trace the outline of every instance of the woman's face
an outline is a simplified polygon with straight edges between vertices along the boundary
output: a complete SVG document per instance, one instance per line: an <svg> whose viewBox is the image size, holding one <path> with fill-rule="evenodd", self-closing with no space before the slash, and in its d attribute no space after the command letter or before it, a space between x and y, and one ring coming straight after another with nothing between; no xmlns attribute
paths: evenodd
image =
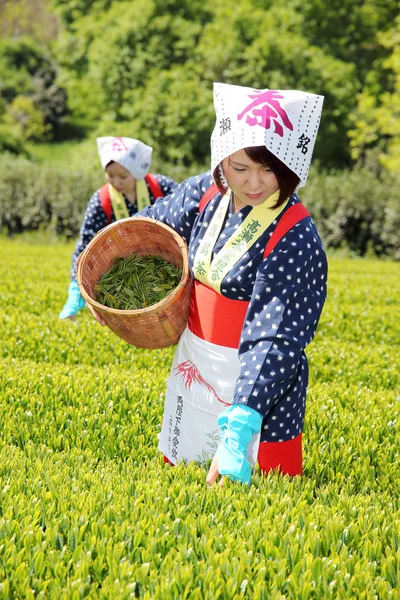
<svg viewBox="0 0 400 600"><path fill-rule="evenodd" d="M254 162L248 157L244 150L239 150L223 160L222 163L223 170L229 187L234 193L236 206L238 210L246 205L257 206L266 201L271 195L279 190L279 186L276 176L269 168Z"/></svg>
<svg viewBox="0 0 400 600"><path fill-rule="evenodd" d="M117 163L114 162L106 166L105 171L107 180L117 191L126 195L132 194L135 190L136 180L129 171Z"/></svg>

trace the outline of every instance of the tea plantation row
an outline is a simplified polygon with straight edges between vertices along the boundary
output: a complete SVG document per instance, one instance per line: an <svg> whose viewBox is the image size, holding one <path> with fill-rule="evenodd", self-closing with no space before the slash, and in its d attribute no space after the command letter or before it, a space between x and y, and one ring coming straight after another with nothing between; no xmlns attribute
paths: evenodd
<svg viewBox="0 0 400 600"><path fill-rule="evenodd" d="M0 391L0 598L34 599L217 599L248 598L253 600L331 598L377 599L400 598L400 499L399 446L400 264L362 260L330 259L329 297L315 341L309 346L310 380L305 434L304 477L291 480L273 473L264 479L256 472L250 488L229 482L223 489L205 487L206 467L193 464L174 468L164 466L157 448L165 385L173 350L151 351L133 348L96 323L86 309L74 323L57 320L66 295L72 245L39 246L4 239L0 241Z"/></svg>

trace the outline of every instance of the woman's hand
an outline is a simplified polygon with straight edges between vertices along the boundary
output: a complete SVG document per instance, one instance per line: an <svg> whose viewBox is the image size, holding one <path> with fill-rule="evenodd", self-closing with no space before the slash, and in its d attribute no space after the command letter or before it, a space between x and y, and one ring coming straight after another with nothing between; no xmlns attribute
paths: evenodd
<svg viewBox="0 0 400 600"><path fill-rule="evenodd" d="M79 310L84 309L85 303L81 295L78 283L75 280L70 282L67 300L62 310L59 315L59 319L63 320L68 319L74 321Z"/></svg>
<svg viewBox="0 0 400 600"><path fill-rule="evenodd" d="M262 416L256 411L246 406L237 404L233 404L219 415L217 422L221 432L221 441L213 460L206 481L207 485L211 485L217 481L219 475L228 476L231 480L243 482L249 485L251 477L251 469L249 461L247 458L247 451L252 435L260 431L262 423ZM224 476L218 485L224 485Z"/></svg>
<svg viewBox="0 0 400 600"><path fill-rule="evenodd" d="M206 480L207 485L211 486L212 485L217 481L219 475L218 466L218 458L216 453L213 460L209 471ZM219 480L219 485L221 488L224 484L225 477L223 476L222 476L220 482Z"/></svg>
<svg viewBox="0 0 400 600"><path fill-rule="evenodd" d="M91 305L87 303L86 305L88 309L96 320L100 323L99 324L103 326L107 324L106 323L104 319L93 309Z"/></svg>

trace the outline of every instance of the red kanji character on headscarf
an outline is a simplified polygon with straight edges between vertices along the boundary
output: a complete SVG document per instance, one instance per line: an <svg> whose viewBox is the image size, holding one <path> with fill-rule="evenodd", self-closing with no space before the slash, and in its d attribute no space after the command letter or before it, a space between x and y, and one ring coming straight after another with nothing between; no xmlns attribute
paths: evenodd
<svg viewBox="0 0 400 600"><path fill-rule="evenodd" d="M112 142L112 150L115 151L124 151L128 150L128 149L121 138L120 137L116 137Z"/></svg>
<svg viewBox="0 0 400 600"><path fill-rule="evenodd" d="M242 119L247 112L248 114L245 122L251 126L259 125L268 130L271 126L271 120L275 128L274 132L283 138L283 127L278 121L279 117L283 123L289 130L293 131L293 126L285 110L280 105L278 100L284 97L274 90L256 91L248 96L254 100L238 115L238 120Z"/></svg>

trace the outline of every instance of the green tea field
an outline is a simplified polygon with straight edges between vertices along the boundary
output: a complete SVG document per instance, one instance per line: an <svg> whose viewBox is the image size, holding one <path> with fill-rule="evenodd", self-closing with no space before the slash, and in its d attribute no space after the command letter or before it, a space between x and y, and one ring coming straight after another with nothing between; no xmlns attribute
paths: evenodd
<svg viewBox="0 0 400 600"><path fill-rule="evenodd" d="M152 351L133 348L97 323L85 308L74 323L57 319L67 295L72 244L41 245L4 239L0 240L0 576L0 599L117 599L195 600L356 599L400 599L400 263L330 258L329 295L315 340L309 347L310 380L304 437L304 477L292 479L274 473L264 478L255 472L250 487L228 481L223 488L205 486L206 465L165 466L157 450L165 386L174 349Z"/></svg>

